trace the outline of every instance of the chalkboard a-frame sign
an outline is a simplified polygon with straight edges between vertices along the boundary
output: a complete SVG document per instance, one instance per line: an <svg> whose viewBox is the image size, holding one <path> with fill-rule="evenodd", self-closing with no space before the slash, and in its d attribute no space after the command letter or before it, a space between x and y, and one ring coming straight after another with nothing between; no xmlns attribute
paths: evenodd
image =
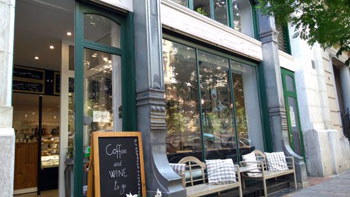
<svg viewBox="0 0 350 197"><path fill-rule="evenodd" d="M145 179L144 170L143 153L141 136L141 132L94 132L92 138L92 145L90 163L93 173L93 178L89 177L89 181L93 182L94 186L89 185L94 191L95 197L114 197L121 196L125 197L128 194L137 195L141 197L146 197Z"/></svg>

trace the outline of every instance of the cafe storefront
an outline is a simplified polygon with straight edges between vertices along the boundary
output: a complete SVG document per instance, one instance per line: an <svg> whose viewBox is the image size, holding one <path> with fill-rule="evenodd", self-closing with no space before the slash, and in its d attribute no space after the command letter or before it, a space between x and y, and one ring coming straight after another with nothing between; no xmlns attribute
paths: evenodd
<svg viewBox="0 0 350 197"><path fill-rule="evenodd" d="M159 188L164 195L185 196L185 191L181 183L181 178L170 168L169 163L177 163L182 157L193 156L203 161L207 159L231 159L236 163L241 160L241 155L248 153L255 149L266 151L270 150L264 104L264 96L263 75L260 66L262 59L262 44L254 38L254 29L242 26L249 36L198 15L170 1L141 1L134 5L131 1L69 1L50 1L30 0L26 2L18 1L16 12L15 49L14 67L18 72L13 81L19 85L13 87L14 127L17 137L16 146L29 146L31 161L16 155L15 174L15 194L51 191L50 195L67 196L85 196L87 189L87 177L86 164L88 160L92 133L96 131L141 131L142 135L147 195L152 196ZM52 158L49 175L45 173L49 170L42 165L43 157ZM30 98L30 110L23 105L23 97ZM54 180L49 187L42 187L48 180ZM29 177L33 178L30 185L23 185ZM38 13L37 17L30 21L32 12ZM32 128L23 128L25 124L30 122ZM23 174L28 170L33 174ZM219 34L213 36L212 30ZM175 20L180 16L183 20Z"/></svg>

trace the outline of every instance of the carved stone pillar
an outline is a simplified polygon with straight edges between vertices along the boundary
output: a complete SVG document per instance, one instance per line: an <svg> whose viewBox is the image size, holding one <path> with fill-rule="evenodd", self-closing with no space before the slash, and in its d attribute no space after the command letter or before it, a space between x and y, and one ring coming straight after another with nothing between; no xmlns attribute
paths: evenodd
<svg viewBox="0 0 350 197"><path fill-rule="evenodd" d="M271 132L273 147L274 151L284 151L287 156L293 156L295 159L295 163L297 178L297 180L300 186L307 186L307 180L306 167L302 157L296 154L291 148L289 143L287 119L284 100L282 79L281 76L279 58L276 27L274 18L269 16L265 16L258 12L259 28L259 35L263 50L263 69L266 87L267 103L266 103L269 115Z"/></svg>
<svg viewBox="0 0 350 197"><path fill-rule="evenodd" d="M138 129L142 132L144 153L145 170L146 178L147 196L154 196L158 188L164 196L187 196L181 181L181 177L174 172L169 165L166 153L166 138L167 130L165 118L166 118L165 97L163 77L162 54L161 40L162 40L160 16L160 0L134 0L135 51L137 108L138 120Z"/></svg>

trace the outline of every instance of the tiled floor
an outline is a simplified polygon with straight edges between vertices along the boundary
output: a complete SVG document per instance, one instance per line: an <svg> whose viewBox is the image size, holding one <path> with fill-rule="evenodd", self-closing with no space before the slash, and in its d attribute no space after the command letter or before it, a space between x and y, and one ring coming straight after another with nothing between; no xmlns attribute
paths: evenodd
<svg viewBox="0 0 350 197"><path fill-rule="evenodd" d="M45 191L41 192L41 193L40 197L57 197L58 195L58 190L48 190L50 191ZM16 195L13 197L37 197L36 191L35 193L30 193L26 194Z"/></svg>

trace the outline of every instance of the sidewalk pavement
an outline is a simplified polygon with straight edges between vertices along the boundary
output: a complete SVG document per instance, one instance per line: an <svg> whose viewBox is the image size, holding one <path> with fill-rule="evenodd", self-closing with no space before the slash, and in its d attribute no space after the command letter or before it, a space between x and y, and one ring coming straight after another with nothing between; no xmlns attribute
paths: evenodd
<svg viewBox="0 0 350 197"><path fill-rule="evenodd" d="M348 170L338 175L327 177L310 177L309 182L310 186L306 188L303 188L292 193L284 195L284 197L346 197L350 197L350 170Z"/></svg>

